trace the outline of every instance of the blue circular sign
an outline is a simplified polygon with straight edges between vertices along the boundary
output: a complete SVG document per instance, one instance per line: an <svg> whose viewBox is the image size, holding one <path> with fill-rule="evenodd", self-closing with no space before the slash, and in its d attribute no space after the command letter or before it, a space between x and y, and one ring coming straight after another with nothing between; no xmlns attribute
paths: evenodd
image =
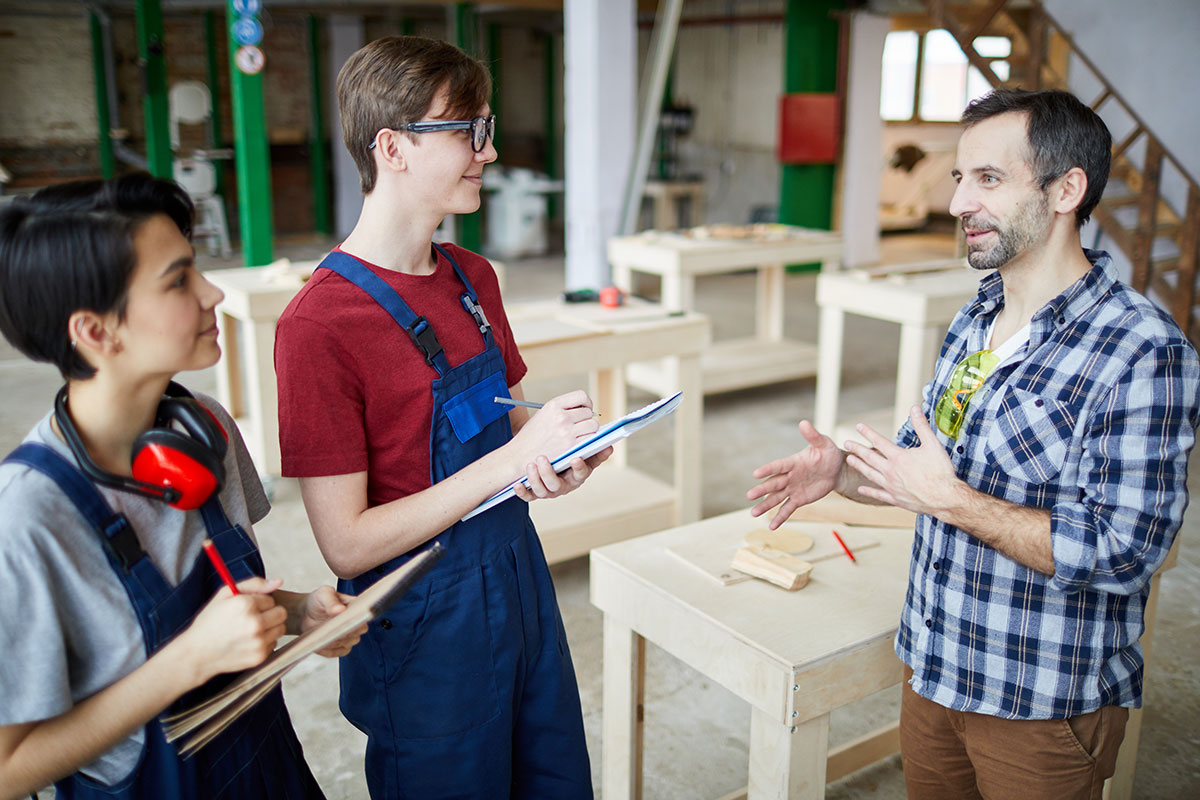
<svg viewBox="0 0 1200 800"><path fill-rule="evenodd" d="M248 16L242 16L235 21L232 27L232 35L236 43L243 46L248 45L257 45L261 43L263 36L263 29L261 24L256 18Z"/></svg>
<svg viewBox="0 0 1200 800"><path fill-rule="evenodd" d="M235 13L241 15L256 15L260 13L262 9L262 0L232 0L232 8Z"/></svg>

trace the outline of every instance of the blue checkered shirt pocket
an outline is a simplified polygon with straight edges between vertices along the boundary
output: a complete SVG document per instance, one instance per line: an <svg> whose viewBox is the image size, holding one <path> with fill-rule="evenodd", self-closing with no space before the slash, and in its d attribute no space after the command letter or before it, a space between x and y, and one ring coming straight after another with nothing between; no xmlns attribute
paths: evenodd
<svg viewBox="0 0 1200 800"><path fill-rule="evenodd" d="M1028 390L1013 386L1006 389L986 435L985 448L986 457L993 462L1001 473L1029 484L1044 484L1058 474L1062 468L1073 438L1079 408L1072 408L1062 401L1042 396Z"/></svg>

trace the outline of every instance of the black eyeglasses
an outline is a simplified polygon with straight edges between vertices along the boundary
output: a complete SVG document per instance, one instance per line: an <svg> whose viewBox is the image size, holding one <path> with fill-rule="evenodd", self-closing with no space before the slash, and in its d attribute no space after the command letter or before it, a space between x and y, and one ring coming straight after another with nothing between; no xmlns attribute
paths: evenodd
<svg viewBox="0 0 1200 800"><path fill-rule="evenodd" d="M489 137L494 140L494 135L496 116L493 114L485 117L480 116L468 121L440 120L420 121L398 125L392 130L400 130L416 133L421 133L442 131L465 130L470 131L472 150L477 153L483 150ZM367 148L372 149L377 145L374 139Z"/></svg>

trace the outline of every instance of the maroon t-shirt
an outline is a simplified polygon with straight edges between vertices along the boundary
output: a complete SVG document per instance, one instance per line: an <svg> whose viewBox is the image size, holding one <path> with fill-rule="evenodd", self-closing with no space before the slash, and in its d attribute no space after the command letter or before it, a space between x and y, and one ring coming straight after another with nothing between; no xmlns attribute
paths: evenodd
<svg viewBox="0 0 1200 800"><path fill-rule="evenodd" d="M368 502L373 507L430 487L429 441L433 402L430 385L438 376L402 327L369 295L329 269L321 269L293 298L277 323L274 356L277 377L282 474L291 477L313 477L368 472ZM452 367L460 364L483 351L483 336L459 300L465 289L448 260L439 254L436 271L422 277L388 270L358 259L399 293L414 312L430 321ZM442 245L451 253L476 290L505 361L507 386L517 384L527 373L505 315L495 272L485 258L451 244Z"/></svg>

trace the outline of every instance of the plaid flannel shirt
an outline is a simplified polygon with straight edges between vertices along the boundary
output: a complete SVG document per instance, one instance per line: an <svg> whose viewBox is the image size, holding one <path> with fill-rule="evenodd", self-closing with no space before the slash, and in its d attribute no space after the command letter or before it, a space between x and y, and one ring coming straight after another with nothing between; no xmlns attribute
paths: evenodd
<svg viewBox="0 0 1200 800"><path fill-rule="evenodd" d="M1049 509L1055 573L1052 578L1014 561L969 534L924 514L918 517L910 567L910 582L895 645L898 656L913 669L912 689L947 708L1018 719L1066 718L1109 705L1136 707L1141 705L1143 658L1140 642L1150 579L1167 556L1187 506L1186 465L1197 427L1200 359L1174 322L1146 298L1118 280L1108 253L1085 251L1094 268L1033 316L1023 357L999 367L972 397L956 442L934 428L959 477L975 489L1021 506ZM928 419L958 362L983 348L993 315L1003 306L1001 275L994 273L981 280L980 291L955 317L941 351L933 381L925 387L923 409ZM919 443L909 421L895 437L901 447Z"/></svg>

